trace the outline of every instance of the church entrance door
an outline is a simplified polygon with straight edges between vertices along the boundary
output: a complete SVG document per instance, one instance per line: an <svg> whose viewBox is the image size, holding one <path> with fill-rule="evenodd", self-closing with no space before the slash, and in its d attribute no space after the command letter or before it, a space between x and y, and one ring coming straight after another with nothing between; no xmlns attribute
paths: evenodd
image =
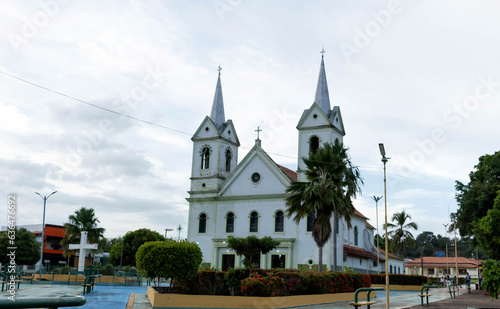
<svg viewBox="0 0 500 309"><path fill-rule="evenodd" d="M223 254L222 257L222 271L225 271L229 269L230 268L234 268L235 266L235 255L231 254Z"/></svg>
<svg viewBox="0 0 500 309"><path fill-rule="evenodd" d="M286 263L286 256L284 255L277 255L277 254L271 256L271 268L285 268Z"/></svg>

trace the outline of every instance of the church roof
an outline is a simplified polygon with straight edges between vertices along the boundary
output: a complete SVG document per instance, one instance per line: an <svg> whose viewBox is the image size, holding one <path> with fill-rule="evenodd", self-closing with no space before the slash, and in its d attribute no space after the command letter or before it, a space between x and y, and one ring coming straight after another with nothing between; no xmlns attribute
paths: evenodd
<svg viewBox="0 0 500 309"><path fill-rule="evenodd" d="M297 174L296 172L289 169L285 167L278 164L276 164L285 174L290 180L296 182L297 180Z"/></svg>
<svg viewBox="0 0 500 309"><path fill-rule="evenodd" d="M220 72L221 68L219 66L219 71L217 83L210 117L213 122L219 131L223 131L221 129L222 127L225 123L225 118L223 100L222 89L221 85Z"/></svg>
<svg viewBox="0 0 500 309"><path fill-rule="evenodd" d="M315 95L315 103L319 105L324 114L328 116L330 112L331 107L330 106L329 93L327 84L326 75L324 64L324 59L323 54L322 56L319 75L317 87ZM324 52L323 50L322 53Z"/></svg>
<svg viewBox="0 0 500 309"><path fill-rule="evenodd" d="M366 258L376 261L377 259L377 255L371 252L361 248L347 245L343 245L343 250L346 255L351 256L355 256L359 257ZM379 256L379 259L385 261L385 257Z"/></svg>

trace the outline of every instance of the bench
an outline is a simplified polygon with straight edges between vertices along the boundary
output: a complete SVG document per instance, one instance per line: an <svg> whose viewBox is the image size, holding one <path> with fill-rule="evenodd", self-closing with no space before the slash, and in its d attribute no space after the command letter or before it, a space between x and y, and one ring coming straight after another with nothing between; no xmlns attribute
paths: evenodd
<svg viewBox="0 0 500 309"><path fill-rule="evenodd" d="M68 285L70 285L71 280L71 276L74 275L75 275L75 277L74 281L75 283L78 279L78 275L86 276L86 272L84 271L69 271L68 274Z"/></svg>
<svg viewBox="0 0 500 309"><path fill-rule="evenodd" d="M30 274L28 273L21 273L20 278L20 279L24 281L25 280L29 280L31 285L33 283L34 275L36 274L32 273Z"/></svg>
<svg viewBox="0 0 500 309"><path fill-rule="evenodd" d="M456 298L455 293L459 291L457 289L461 286L458 284L451 284L449 287L450 298Z"/></svg>
<svg viewBox="0 0 500 309"><path fill-rule="evenodd" d="M142 282L142 278L139 273L133 272L123 272L125 273L120 273L124 278L126 287L127 283L132 283L137 282L140 287Z"/></svg>
<svg viewBox="0 0 500 309"><path fill-rule="evenodd" d="M100 275L89 275L85 277L83 284L81 284L83 288L83 295L87 294L93 291L93 290L95 286L95 278L103 276L99 274Z"/></svg>
<svg viewBox="0 0 500 309"><path fill-rule="evenodd" d="M5 273L5 277L4 278L4 274L0 274L1 281L0 282L2 286L2 291L3 293L4 289L9 290L9 284L14 284L14 289L16 289L16 284L18 289L20 288L20 284L22 281L20 278L20 274L15 274ZM16 277L12 281L10 278L11 275Z"/></svg>
<svg viewBox="0 0 500 309"><path fill-rule="evenodd" d="M380 287L381 288L359 288L355 291L355 295L354 302L348 304L354 306L355 309L359 308L358 307L366 305L368 309L370 309L370 305L378 303L375 301L370 301L370 293L373 291L380 291L384 289ZM358 298L358 293L365 291L367 292L367 300L365 301L359 301Z"/></svg>
<svg viewBox="0 0 500 309"><path fill-rule="evenodd" d="M427 285L422 287L421 292L418 296L421 297L421 304L423 307L424 303L423 305L424 296L426 299L426 304L429 305L429 301L428 300L429 296L432 296L432 294L429 294L429 288L435 288L438 286L434 285Z"/></svg>

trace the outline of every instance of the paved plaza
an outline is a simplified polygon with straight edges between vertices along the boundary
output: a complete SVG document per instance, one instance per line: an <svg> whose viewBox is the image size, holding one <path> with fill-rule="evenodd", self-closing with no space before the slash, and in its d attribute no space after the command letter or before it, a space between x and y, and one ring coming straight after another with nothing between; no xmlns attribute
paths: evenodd
<svg viewBox="0 0 500 309"><path fill-rule="evenodd" d="M136 309L152 308L146 294L147 287L98 285L91 293L85 295L87 301L84 306L76 307L65 307L70 308L100 309L104 308L109 309L117 308ZM431 289L432 296L429 298L430 304L423 307L435 308L500 308L500 300L496 300L492 302L490 297L483 294L483 291L472 290L472 294L467 294L463 288L459 297L451 299L447 289L441 288L439 289ZM50 284L22 284L19 290L16 291L16 298L28 298L51 297L74 295L82 295L82 287L78 285ZM390 308L422 308L420 301L419 292L411 291L390 291ZM337 302L327 304L308 306L304 306L304 308L311 309L321 309L354 308L348 305L349 302ZM385 291L377 292L377 304L370 307L374 309L386 308L385 301ZM0 295L0 299L7 299L9 293L3 292Z"/></svg>

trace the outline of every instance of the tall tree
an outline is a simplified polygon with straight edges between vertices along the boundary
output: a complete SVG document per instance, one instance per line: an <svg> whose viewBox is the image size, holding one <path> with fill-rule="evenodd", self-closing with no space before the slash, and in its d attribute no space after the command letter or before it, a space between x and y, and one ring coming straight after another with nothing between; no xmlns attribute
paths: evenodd
<svg viewBox="0 0 500 309"><path fill-rule="evenodd" d="M73 214L69 216L69 222L64 224L65 230L65 235L60 243L66 247L64 255L69 258L72 250L67 249L69 244L79 243L80 237L82 231L87 231L87 241L90 243L95 243L102 244L101 239L103 236L105 229L96 225L101 222L98 219L95 214L94 209L82 207Z"/></svg>
<svg viewBox="0 0 500 309"><path fill-rule="evenodd" d="M484 247L489 256L493 259L500 260L500 229L498 228L498 224L500 221L500 191L498 191L498 194L495 200L493 208L487 211L487 215L477 221L474 225L474 229L473 231L476 236L476 239L479 244Z"/></svg>
<svg viewBox="0 0 500 309"><path fill-rule="evenodd" d="M18 247L15 251L15 261L17 265L32 265L38 262L40 258L40 244L36 240L35 235L31 232L24 228L14 230L15 233L8 233L8 231L4 231L0 232L0 263L3 265L10 263L11 259L7 254L9 254L11 250L7 247ZM10 243L11 240L8 236L10 235L15 235L14 244Z"/></svg>
<svg viewBox="0 0 500 309"><path fill-rule="evenodd" d="M484 155L479 158L479 162L469 174L469 183L465 184L456 180L456 199L459 205L457 216L457 226L461 236L473 236L474 223L486 215L488 210L493 208L494 201L500 188L500 150L491 155Z"/></svg>
<svg viewBox="0 0 500 309"><path fill-rule="evenodd" d="M155 231L152 231L146 228L142 228L134 231L127 232L123 238L116 241L111 248L110 253L110 261L113 265L118 266L121 262L123 266L136 266L136 255L137 251L144 243L154 241L164 241L165 239L162 235Z"/></svg>
<svg viewBox="0 0 500 309"><path fill-rule="evenodd" d="M407 220L411 220L411 216L404 211L394 214L391 221L396 223L388 223L387 226L389 228L393 228L393 230L387 233L392 237L392 240L390 246L391 251L399 256L405 254L405 248L409 246L414 248L415 242L414 238L412 234L408 229L412 229L417 230L419 225L413 222L407 222Z"/></svg>
<svg viewBox="0 0 500 309"><path fill-rule="evenodd" d="M312 232L313 237L319 249L318 264L321 273L323 262L322 258L323 252L323 247L329 239L332 233L331 221L332 215L340 218L344 217L349 228L351 225L351 216L355 213L351 198L355 197L360 190L360 186L363 182L360 176L358 168L352 165L347 148L337 140L333 144L327 143L322 147L318 148L315 153L311 152L308 158L302 158L306 166L305 174L308 182L292 182L286 192L290 195L286 199L288 219L293 216L293 220L297 223L311 214L315 215ZM337 265L337 237L334 237L334 270ZM337 220L333 220L334 230L337 230Z"/></svg>

